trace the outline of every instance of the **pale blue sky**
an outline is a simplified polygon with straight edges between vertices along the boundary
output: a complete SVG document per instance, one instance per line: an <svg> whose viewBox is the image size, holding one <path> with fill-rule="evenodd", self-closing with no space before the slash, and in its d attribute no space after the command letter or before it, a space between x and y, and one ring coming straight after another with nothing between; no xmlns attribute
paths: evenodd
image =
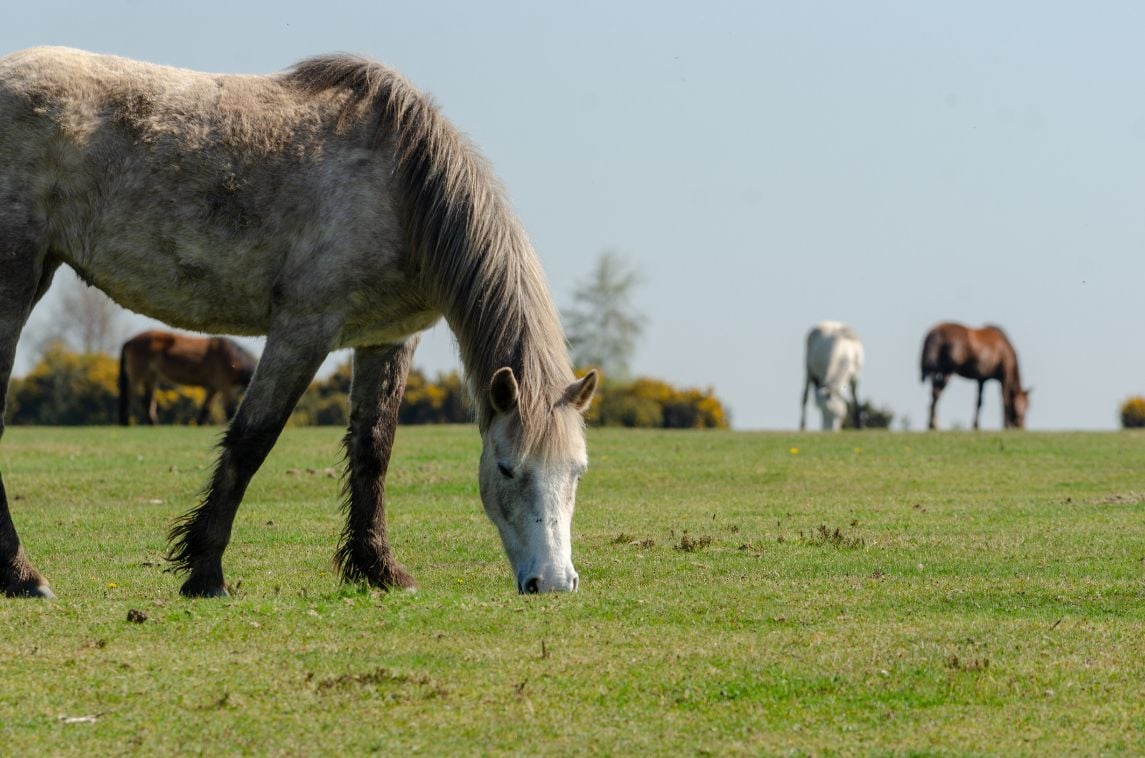
<svg viewBox="0 0 1145 758"><path fill-rule="evenodd" d="M634 369L682 385L712 386L729 405L738 428L793 428L798 420L803 335L813 322L826 318L847 321L863 336L868 361L860 393L922 425L930 393L918 380L918 353L925 330L937 320L1001 323L1016 344L1027 384L1035 385L1028 421L1031 428L1112 428L1120 400L1145 388L1142 291L1145 284L1145 5L1127 2L793 3L737 2L292 2L36 2L3 7L0 54L38 44L61 44L209 71L274 72L309 54L334 51L361 52L399 69L436 99L491 160L529 231L561 308L600 250L612 247L645 275L635 302L649 319ZM444 326L435 329L415 362L431 371L455 366L454 347ZM939 409L943 423L969 423L974 385L962 382L949 388ZM982 419L991 429L1000 423L998 389L991 387Z"/></svg>

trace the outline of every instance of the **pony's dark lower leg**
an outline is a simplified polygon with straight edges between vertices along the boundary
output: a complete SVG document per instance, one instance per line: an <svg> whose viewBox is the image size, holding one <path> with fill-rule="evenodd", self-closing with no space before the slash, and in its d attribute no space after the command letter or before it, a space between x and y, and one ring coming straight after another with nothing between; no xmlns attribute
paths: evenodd
<svg viewBox="0 0 1145 758"><path fill-rule="evenodd" d="M931 430L937 429L937 422L936 409L938 400L945 386L946 380L942 375L935 374L932 378L932 399L930 407L928 428Z"/></svg>
<svg viewBox="0 0 1145 758"><path fill-rule="evenodd" d="M10 514L2 477L0 477L0 584L6 597L31 597L54 598L53 594L47 583L35 568L28 561L21 545ZM2 421L0 421L0 434L2 434Z"/></svg>
<svg viewBox="0 0 1145 758"><path fill-rule="evenodd" d="M384 348L356 349L354 356L354 370L351 391L351 422L344 441L348 466L345 482L347 522L335 560L345 582L365 582L381 588L415 587L416 583L395 560L388 542L385 509L384 484L398 418L398 413L411 361L419 339L414 337L402 345Z"/></svg>
<svg viewBox="0 0 1145 758"><path fill-rule="evenodd" d="M189 575L180 590L184 596L222 596L227 594L221 563L222 555L228 543L235 514L250 479L266 457L277 438L279 430L263 430L232 424L220 444L220 454L203 503L185 516L172 528L169 538L172 543L167 556L176 571L188 571Z"/></svg>
<svg viewBox="0 0 1145 758"><path fill-rule="evenodd" d="M33 306L48 288L58 263L44 260L36 255L33 245L17 243L0 228L0 439L4 435L6 400L15 353L20 333ZM30 597L53 598L53 594L47 583L26 557L12 519L2 477L0 475L0 587L6 597Z"/></svg>
<svg viewBox="0 0 1145 758"><path fill-rule="evenodd" d="M0 585L7 597L32 595L35 588L48 586L26 558L10 514L7 496L0 475ZM0 356L0 438L4 431L4 408L15 349L16 340L4 334L5 348L10 348L11 356L7 354ZM8 326L0 322L0 328ZM15 328L18 334L19 325Z"/></svg>
<svg viewBox="0 0 1145 758"><path fill-rule="evenodd" d="M856 429L862 429L862 417L859 399L857 393L857 381L852 378L850 385L852 400L852 405L851 409L852 413L853 427Z"/></svg>
<svg viewBox="0 0 1145 758"><path fill-rule="evenodd" d="M806 428L806 409L811 381L812 381L809 375L805 380L800 415L800 431L804 431Z"/></svg>
<svg viewBox="0 0 1145 758"><path fill-rule="evenodd" d="M984 382L979 380L977 391L977 397L973 425L973 430L979 430L980 413L983 400L983 394Z"/></svg>
<svg viewBox="0 0 1145 758"><path fill-rule="evenodd" d="M215 395L215 391L211 390L208 390L205 397L197 419L197 426L205 426L209 417L210 409L210 405Z"/></svg>
<svg viewBox="0 0 1145 758"><path fill-rule="evenodd" d="M224 407L225 417L227 421L234 417L239 403L238 391L232 387L224 393Z"/></svg>
<svg viewBox="0 0 1145 758"><path fill-rule="evenodd" d="M221 560L230 537L234 517L249 482L272 448L296 404L327 352L328 339L307 339L305 334L291 334L298 342L270 336L259 369L244 402L223 437L216 466L202 503L179 520L170 531L167 557L176 572L187 571L189 575L179 591L186 597L227 595Z"/></svg>
<svg viewBox="0 0 1145 758"><path fill-rule="evenodd" d="M143 402L146 415L146 423L153 426L158 424L157 405L157 399L155 393L156 386L154 382L149 381L144 388Z"/></svg>

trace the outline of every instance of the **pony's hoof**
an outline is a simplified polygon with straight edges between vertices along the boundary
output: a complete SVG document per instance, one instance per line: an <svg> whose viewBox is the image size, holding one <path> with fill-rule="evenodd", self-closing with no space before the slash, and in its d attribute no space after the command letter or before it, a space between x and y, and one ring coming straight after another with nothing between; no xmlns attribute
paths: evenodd
<svg viewBox="0 0 1145 758"><path fill-rule="evenodd" d="M212 583L198 581L193 577L185 582L180 589L180 593L183 597L190 598L207 598L228 597L229 593L223 584Z"/></svg>
<svg viewBox="0 0 1145 758"><path fill-rule="evenodd" d="M400 567L394 566L385 571L366 579L368 584L387 592L401 590L416 592L419 587L415 579ZM355 579L345 579L345 581L362 581L363 577L359 576Z"/></svg>
<svg viewBox="0 0 1145 758"><path fill-rule="evenodd" d="M417 592L418 585L415 579L401 568L396 568L384 578L380 584L382 588L388 591L393 590L405 590L409 592Z"/></svg>
<svg viewBox="0 0 1145 758"><path fill-rule="evenodd" d="M9 585L5 590L6 597L17 598L36 598L48 600L53 600L57 598L54 593L47 584L41 581L34 582L16 583Z"/></svg>

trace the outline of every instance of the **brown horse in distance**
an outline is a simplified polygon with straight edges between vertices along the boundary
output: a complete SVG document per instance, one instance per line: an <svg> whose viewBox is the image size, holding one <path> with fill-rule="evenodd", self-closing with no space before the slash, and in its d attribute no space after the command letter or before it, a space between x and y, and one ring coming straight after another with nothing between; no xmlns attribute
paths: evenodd
<svg viewBox="0 0 1145 758"><path fill-rule="evenodd" d="M147 423L154 425L158 423L155 393L156 382L161 378L173 383L204 387L207 393L197 419L199 425L205 424L209 416L210 404L216 395L222 395L228 419L233 416L238 404L239 393L249 385L257 363L254 357L234 341L223 337L203 337L154 330L141 333L126 342L121 351L119 381L120 425L130 424L132 402L142 384Z"/></svg>
<svg viewBox="0 0 1145 758"><path fill-rule="evenodd" d="M921 355L921 381L932 378L932 398L928 428L936 429L936 404L951 375L958 375L978 382L978 390L973 429L978 430L984 382L994 378L1001 383L1005 428L1023 428L1028 402L1028 389L1022 389L1016 352L1002 329L989 325L979 329L968 328L960 324L945 321L935 326L926 334Z"/></svg>

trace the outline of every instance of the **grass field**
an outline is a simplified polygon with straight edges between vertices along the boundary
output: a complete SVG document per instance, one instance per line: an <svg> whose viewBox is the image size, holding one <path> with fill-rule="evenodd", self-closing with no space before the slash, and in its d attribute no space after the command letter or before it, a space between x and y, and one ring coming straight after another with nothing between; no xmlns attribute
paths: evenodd
<svg viewBox="0 0 1145 758"><path fill-rule="evenodd" d="M582 590L571 596L518 596L494 529L481 510L475 485L479 437L472 428L400 429L389 486L391 535L400 558L421 583L421 592L389 595L338 585L330 564L338 530L339 429L288 429L248 491L224 565L237 594L227 600L183 601L161 558L167 524L192 504L208 472L216 430L178 429L9 429L0 448L0 465L25 547L60 597L57 602L0 601L0 754L420 752L431 753L1143 753L1145 745L1145 435L1129 433L777 433L590 431L591 470L582 483L574 527L574 555Z"/></svg>

